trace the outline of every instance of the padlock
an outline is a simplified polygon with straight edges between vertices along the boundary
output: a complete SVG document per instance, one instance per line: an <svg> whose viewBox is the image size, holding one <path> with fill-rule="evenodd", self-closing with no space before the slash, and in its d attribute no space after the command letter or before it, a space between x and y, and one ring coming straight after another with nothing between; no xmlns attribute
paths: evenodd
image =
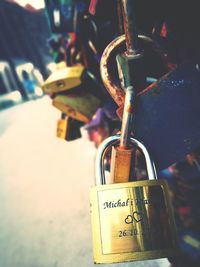
<svg viewBox="0 0 200 267"><path fill-rule="evenodd" d="M76 64L78 65L69 66L62 68L58 69L49 76L47 80L43 83L42 88L45 93L50 94L64 93L67 94L73 92L78 92L82 90L90 93L100 98L105 99L104 87L102 85L96 77L82 65L80 64Z"/></svg>
<svg viewBox="0 0 200 267"><path fill-rule="evenodd" d="M42 87L43 91L46 93L57 93L72 89L73 88L81 85L82 81L82 77L85 71L85 68L81 65L74 65L76 66L66 67L62 69L59 69L52 73L44 83Z"/></svg>
<svg viewBox="0 0 200 267"><path fill-rule="evenodd" d="M97 109L100 105L100 101L99 98L98 98L93 95L88 93L89 92L80 92L79 94L77 93L78 94L73 93L65 95L66 94L58 94L53 100L53 105L68 116L82 122L87 123L91 120Z"/></svg>
<svg viewBox="0 0 200 267"><path fill-rule="evenodd" d="M47 93L52 94L53 101L53 105L68 116L82 122L87 123L91 120L97 109L101 104L105 97L102 92L102 86L92 73L88 71L81 65L76 65L71 67L67 67L63 69L59 69L48 78L45 82L43 86L43 90Z"/></svg>
<svg viewBox="0 0 200 267"><path fill-rule="evenodd" d="M57 136L58 138L63 139L67 141L72 141L81 138L81 133L80 129L84 124L83 122L76 120L70 117L66 116L66 114L62 113L61 120L60 118L57 122Z"/></svg>
<svg viewBox="0 0 200 267"><path fill-rule="evenodd" d="M176 229L172 206L168 192L168 183L164 180L157 180L157 176L155 167L145 146L137 140L131 137L131 143L143 153L145 157L148 176L148 180L130 182L113 184L106 185L106 181L104 171L104 159L107 151L111 146L118 144L121 137L117 135L108 138L101 144L97 152L96 163L96 187L92 188L90 196L92 228L93 243L94 263L112 263L152 259L159 258L170 257L178 252L178 245Z"/></svg>
<svg viewBox="0 0 200 267"><path fill-rule="evenodd" d="M56 136L61 139L65 139L66 137L67 130L68 126L68 119L66 118L62 118L58 120L57 123L57 127Z"/></svg>

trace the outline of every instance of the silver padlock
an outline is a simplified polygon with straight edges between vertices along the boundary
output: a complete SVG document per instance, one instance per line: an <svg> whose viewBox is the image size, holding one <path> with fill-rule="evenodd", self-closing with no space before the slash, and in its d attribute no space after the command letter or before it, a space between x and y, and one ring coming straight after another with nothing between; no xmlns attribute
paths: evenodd
<svg viewBox="0 0 200 267"><path fill-rule="evenodd" d="M147 150L143 144L134 138L131 138L131 143L144 153L146 161L146 165L148 176L148 180L139 181L106 185L106 181L104 171L104 161L105 155L108 149L119 142L121 136L113 136L105 140L100 146L97 153L96 164L96 182L97 186L91 189L91 194L90 196L91 208L93 243L94 263L112 263L141 260L169 257L178 252L178 246L176 228L169 193L168 185L166 181L157 179L156 170Z"/></svg>

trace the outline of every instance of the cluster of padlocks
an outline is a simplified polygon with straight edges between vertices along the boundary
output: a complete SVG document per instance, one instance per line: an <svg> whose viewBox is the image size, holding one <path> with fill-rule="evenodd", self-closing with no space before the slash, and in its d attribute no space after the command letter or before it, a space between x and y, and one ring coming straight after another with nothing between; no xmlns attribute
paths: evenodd
<svg viewBox="0 0 200 267"><path fill-rule="evenodd" d="M85 126L91 139L98 148L96 160L96 186L91 191L91 207L94 261L98 263L110 263L150 259L167 257L176 259L179 254L177 233L172 202L172 193L166 180L157 178L157 171L166 170L176 177L176 164L170 170L170 165L185 159L186 155L200 146L200 123L195 118L195 114L200 114L199 95L200 77L198 60L178 59L174 56L173 39L176 33L176 24L161 12L162 8L158 2L159 16L155 11L155 5L146 4L150 9L144 11L142 5L143 1L126 0L110 1L97 0L85 1L77 0L53 1L46 1L47 11L51 28L55 35L49 41L57 63L57 70L44 82L43 89L52 99L53 106L61 111L61 117L58 121L57 128L57 136L68 141L74 140L81 137L80 127ZM196 161L196 165L199 171L198 160L193 156L192 164ZM104 169L109 170L109 175L105 176ZM200 254L198 245L196 255Z"/></svg>
<svg viewBox="0 0 200 267"><path fill-rule="evenodd" d="M76 1L67 0L63 1L46 1L47 12L50 24L53 34L49 41L50 48L57 64L57 70L44 82L43 91L50 95L53 100L53 105L62 112L61 118L58 122L57 136L69 141L74 140L81 137L80 127L84 125L87 130L91 140L95 141L96 147L106 137L108 137L120 125L120 121L115 112L116 106L112 99L106 91L101 81L99 66L102 52L108 43L114 38L116 20L111 22L108 10L106 16L101 17L105 13L102 9L99 14L93 17L88 11L90 7L91 13L95 7L91 4L89 7L89 1ZM114 7L113 3L107 6Z"/></svg>

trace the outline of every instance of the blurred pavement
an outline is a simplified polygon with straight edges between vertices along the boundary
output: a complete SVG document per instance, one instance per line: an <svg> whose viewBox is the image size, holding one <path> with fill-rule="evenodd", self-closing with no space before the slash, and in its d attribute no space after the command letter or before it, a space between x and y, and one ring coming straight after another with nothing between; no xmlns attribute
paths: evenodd
<svg viewBox="0 0 200 267"><path fill-rule="evenodd" d="M45 97L39 100L29 102L0 112L0 267L93 267L91 231L89 207L89 190L94 182L94 165L95 149L92 143L88 141L85 132L83 138L69 143L56 138L56 123L61 114L52 107L50 98ZM169 262L164 259L154 261L147 261L131 263L106 265L113 267L126 267L131 266L136 267L169 267Z"/></svg>

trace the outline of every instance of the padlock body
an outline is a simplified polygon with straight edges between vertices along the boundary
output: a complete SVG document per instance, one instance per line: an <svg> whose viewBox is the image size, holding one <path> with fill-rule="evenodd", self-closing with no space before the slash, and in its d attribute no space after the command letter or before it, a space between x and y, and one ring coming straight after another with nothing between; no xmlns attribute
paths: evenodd
<svg viewBox="0 0 200 267"><path fill-rule="evenodd" d="M53 100L53 105L68 116L82 122L87 123L91 120L96 111L100 105L100 99L95 96L91 94L86 92L83 92L79 94L70 94L66 95L62 94L58 94Z"/></svg>
<svg viewBox="0 0 200 267"><path fill-rule="evenodd" d="M85 124L81 122L74 119L70 117L66 117L65 119L59 119L57 122L57 137L61 139L63 139L67 141L72 141L82 137L81 136L80 127L84 125Z"/></svg>
<svg viewBox="0 0 200 267"><path fill-rule="evenodd" d="M68 124L68 120L66 119L59 119L57 122L57 137L63 139L67 138L66 137Z"/></svg>
<svg viewBox="0 0 200 267"><path fill-rule="evenodd" d="M46 93L59 93L64 91L69 90L80 85L81 85L81 79L82 75L84 72L85 68L81 65L77 65L75 66L62 68L57 70L51 74L48 78L44 83L42 87L43 91Z"/></svg>
<svg viewBox="0 0 200 267"><path fill-rule="evenodd" d="M169 257L175 254L178 250L177 236L173 213L168 191L168 185L166 181L162 180L147 180L143 181L106 185L102 185L92 188L90 198L91 208L93 243L94 263L111 263L151 259L158 258Z"/></svg>

